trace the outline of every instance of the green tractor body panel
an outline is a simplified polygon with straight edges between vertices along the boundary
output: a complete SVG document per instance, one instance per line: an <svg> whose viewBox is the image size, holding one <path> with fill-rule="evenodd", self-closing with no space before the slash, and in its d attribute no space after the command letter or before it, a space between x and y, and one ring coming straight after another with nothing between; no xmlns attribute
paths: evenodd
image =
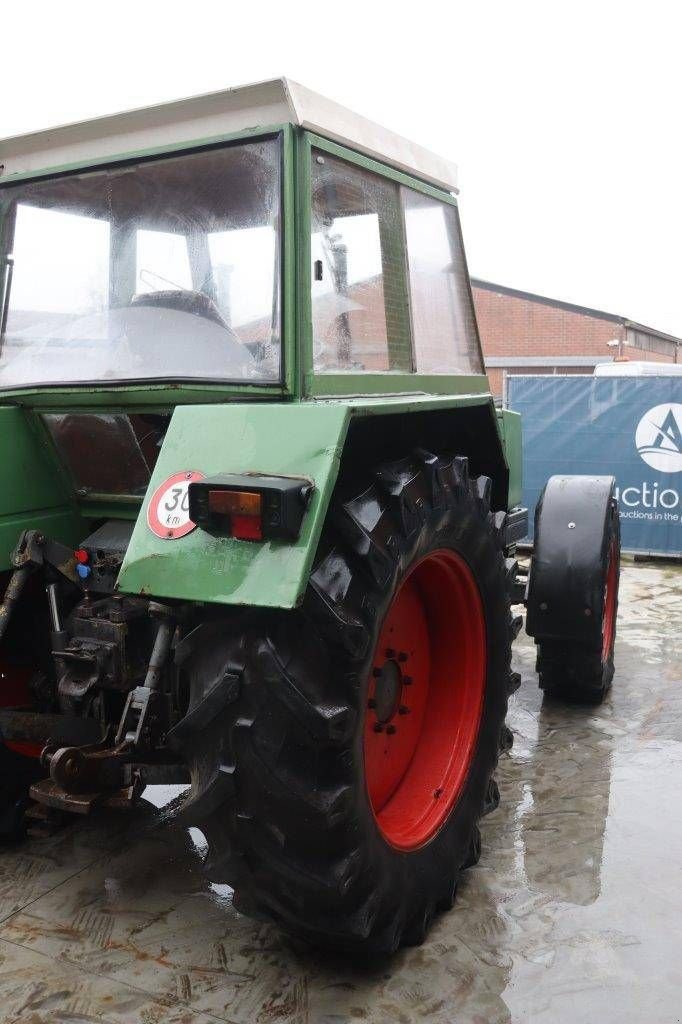
<svg viewBox="0 0 682 1024"><path fill-rule="evenodd" d="M124 592L235 605L290 607L296 603L303 589L337 471L348 419L347 408L338 404L240 404L180 407L175 410L121 569L117 587ZM177 472L195 470L209 477L222 473L252 473L309 478L315 489L297 541L268 541L257 543L213 536L198 528L178 540L157 538L147 524L147 506L157 486Z"/></svg>
<svg viewBox="0 0 682 1024"><path fill-rule="evenodd" d="M335 400L298 403L236 403L224 405L176 407L118 578L118 589L124 593L243 606L295 607L302 598L347 441L349 425L353 418L411 414L491 405L488 394L447 397L421 396ZM177 473L196 471L210 477L220 474L258 474L309 479L314 485L313 497L303 519L300 535L295 541L271 540L256 543L211 535L198 528L182 538L162 539L154 534L146 521L149 504L159 485Z"/></svg>
<svg viewBox="0 0 682 1024"><path fill-rule="evenodd" d="M12 553L23 530L31 527L66 544L77 543L82 526L74 500L54 458L50 457L38 427L31 413L19 407L5 406L0 408L0 572L10 568Z"/></svg>
<svg viewBox="0 0 682 1024"><path fill-rule="evenodd" d="M509 468L509 481L507 505L509 509L521 503L522 495L522 419L520 414L506 409L500 409L498 413L498 424L505 453L506 462Z"/></svg>

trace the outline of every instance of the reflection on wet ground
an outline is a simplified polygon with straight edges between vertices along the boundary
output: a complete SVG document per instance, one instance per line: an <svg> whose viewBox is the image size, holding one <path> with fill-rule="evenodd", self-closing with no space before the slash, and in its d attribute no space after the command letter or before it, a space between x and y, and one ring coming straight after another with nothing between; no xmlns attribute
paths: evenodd
<svg viewBox="0 0 682 1024"><path fill-rule="evenodd" d="M211 1020L243 1024L341 1024L345 1022L459 1024L614 1021L663 1024L680 1020L682 903L682 819L679 792L682 775L682 569L629 566L623 572L614 694L602 708L583 710L543 704L536 682L532 641L520 637L514 659L525 680L509 711L516 744L500 765L501 805L485 822L483 859L462 880L455 909L438 920L427 942L390 960L363 966L316 953L236 914L229 889L205 884L199 872L201 849L190 836L159 830L152 807L130 820L114 816L78 823L52 838L35 838L0 855L0 1021L27 1024L106 1022L120 1024L205 1024ZM155 794L157 804L171 794Z"/></svg>

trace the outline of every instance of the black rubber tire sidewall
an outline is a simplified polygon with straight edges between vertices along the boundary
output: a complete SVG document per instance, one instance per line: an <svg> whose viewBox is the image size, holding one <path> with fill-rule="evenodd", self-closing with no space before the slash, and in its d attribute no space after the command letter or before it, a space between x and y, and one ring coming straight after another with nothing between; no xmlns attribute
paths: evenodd
<svg viewBox="0 0 682 1024"><path fill-rule="evenodd" d="M617 563L613 640L605 659L600 645L590 645L570 640L537 639L537 668L541 688L550 697L573 703L597 704L603 701L611 688L615 670L615 645L619 592L620 568L620 521L617 503L611 499L606 517L601 552L602 593L605 592L610 551L614 550ZM598 627L604 627L602 618Z"/></svg>

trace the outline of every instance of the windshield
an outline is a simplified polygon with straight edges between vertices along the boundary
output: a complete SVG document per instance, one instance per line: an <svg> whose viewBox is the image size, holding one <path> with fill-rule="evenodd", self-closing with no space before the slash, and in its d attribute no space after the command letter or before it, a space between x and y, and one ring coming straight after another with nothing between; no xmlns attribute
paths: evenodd
<svg viewBox="0 0 682 1024"><path fill-rule="evenodd" d="M278 139L271 139L14 186L0 190L2 237L0 273L1 318L0 387L66 383L172 379L236 381L278 381L280 374L279 196L280 160Z"/></svg>

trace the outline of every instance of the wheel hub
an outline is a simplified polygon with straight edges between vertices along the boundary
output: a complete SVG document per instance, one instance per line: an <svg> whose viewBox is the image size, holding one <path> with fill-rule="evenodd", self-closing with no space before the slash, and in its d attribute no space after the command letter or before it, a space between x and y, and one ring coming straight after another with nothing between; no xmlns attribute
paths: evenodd
<svg viewBox="0 0 682 1024"><path fill-rule="evenodd" d="M376 666L373 672L374 680L374 692L368 704L375 714L378 724L387 725L398 713L402 703L403 685L403 675L399 664L394 657L387 657L382 666Z"/></svg>

